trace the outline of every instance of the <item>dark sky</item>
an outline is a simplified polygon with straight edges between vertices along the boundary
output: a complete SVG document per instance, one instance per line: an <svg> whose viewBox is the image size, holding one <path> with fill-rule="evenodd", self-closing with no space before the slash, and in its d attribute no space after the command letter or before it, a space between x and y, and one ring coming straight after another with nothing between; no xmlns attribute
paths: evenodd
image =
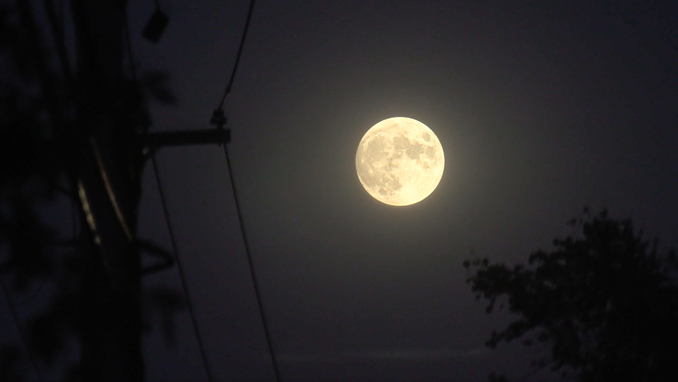
<svg viewBox="0 0 678 382"><path fill-rule="evenodd" d="M490 351L483 346L492 329L506 325L509 315L484 315L484 303L472 298L461 263L473 253L508 262L522 261L537 248L548 248L552 238L572 233L564 223L585 207L608 208L614 217L631 217L649 235L658 235L667 246L678 239L678 33L678 3L615 1L437 1L257 1L235 84L225 106L233 139L229 147L245 227L284 381L484 381L490 371L504 372L518 382L529 370L529 360L543 353L508 343ZM158 159L180 252L210 364L218 381L274 381L221 147L204 147L162 149ZM130 23L139 70L166 69L180 104L152 107L155 131L206 128L231 73L249 1L165 1L161 3L171 22L157 46L139 37L152 8L152 1L130 2ZM435 132L445 149L446 170L438 187L426 200L408 207L390 207L371 198L362 187L355 172L355 153L362 135L375 123L397 115L421 120ZM149 381L206 380L188 313L178 315L176 345L168 347L157 328L145 342ZM170 247L152 171L147 168L139 234ZM176 269L147 278L148 285L179 285ZM528 375L523 381L545 380L547 373Z"/></svg>

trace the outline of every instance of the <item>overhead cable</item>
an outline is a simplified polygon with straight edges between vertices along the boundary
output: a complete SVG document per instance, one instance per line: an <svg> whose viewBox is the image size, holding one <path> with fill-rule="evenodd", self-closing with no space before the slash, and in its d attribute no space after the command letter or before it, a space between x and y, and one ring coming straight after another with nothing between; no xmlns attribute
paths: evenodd
<svg viewBox="0 0 678 382"><path fill-rule="evenodd" d="M202 338L196 319L193 305L187 285L183 268L179 255L173 228L170 221L168 208L157 164L155 159L155 155L151 155L151 159L153 167L160 198L171 243L180 277L181 284L186 300L190 315L193 328L196 335L198 345L208 381L213 382L214 380L207 358ZM125 37L133 80L138 87L138 82L131 44L127 14L125 8L124 17Z"/></svg>
<svg viewBox="0 0 678 382"><path fill-rule="evenodd" d="M173 251L180 277L181 284L187 303L193 327L197 340L201 356L208 379L211 382L214 380L207 359L201 334L195 317L195 313L191 297L188 289L182 264L179 255L178 248L175 237L173 228L169 217L169 213L166 200L164 193L162 184L155 157L156 156L152 156L151 159L155 175L156 182L164 213L166 223Z"/></svg>
<svg viewBox="0 0 678 382"><path fill-rule="evenodd" d="M228 152L227 145L224 143L224 151L238 219L240 227L254 290L265 334L266 342L271 359L275 376L277 382L281 382L280 373L277 358L273 346L269 326L264 307L262 302L260 289L253 262L244 225L232 169ZM251 0L243 33L232 72L228 83L219 104L212 117L211 123L217 126L217 129L223 129L226 123L226 119L224 115L223 108L227 96L230 92L239 64L250 23L255 1Z"/></svg>
<svg viewBox="0 0 678 382"><path fill-rule="evenodd" d="M217 110L221 110L223 107L227 96L230 92L238 67L247 35L251 18L253 11L255 2L254 0L250 0L250 3L248 13L240 43L236 58L232 72L228 83L224 91L223 95L217 108Z"/></svg>
<svg viewBox="0 0 678 382"><path fill-rule="evenodd" d="M250 272L253 283L254 290L265 334L268 350L270 354L275 376L277 382L281 382L280 373L277 359L273 347L270 332L261 297L260 289L258 283L251 254L249 247L238 198L232 170L229 157L227 146L224 144L224 151L235 204L239 223L247 257Z"/></svg>

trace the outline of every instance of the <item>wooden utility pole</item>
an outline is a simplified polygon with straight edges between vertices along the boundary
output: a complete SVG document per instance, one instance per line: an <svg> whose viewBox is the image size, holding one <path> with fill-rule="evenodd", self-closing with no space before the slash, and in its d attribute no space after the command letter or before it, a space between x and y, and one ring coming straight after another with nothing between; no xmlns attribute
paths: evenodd
<svg viewBox="0 0 678 382"><path fill-rule="evenodd" d="M124 3L119 0L72 0L77 39L78 64L82 87L79 91L80 99L80 114L76 126L80 157L76 187L88 227L89 269L84 273L83 320L83 381L143 381L144 371L141 350L140 297L141 264L138 240L136 236L137 211L140 194L140 175L144 159L142 153L147 148L150 155L162 147L175 145L226 144L230 139L230 132L223 128L223 123L216 129L173 132L148 133L142 123L143 107L136 79L126 80L123 74L124 18Z"/></svg>
<svg viewBox="0 0 678 382"><path fill-rule="evenodd" d="M33 0L16 0L16 10L20 24L13 35L25 37L11 42L18 56L31 63L26 70L41 87L34 103L40 108L9 110L8 125L23 134L13 134L12 128L0 138L1 152L28 151L44 166L59 176L64 170L70 180L74 198L79 204L82 227L76 251L61 263L60 271L48 274L65 282L59 282L57 296L45 312L36 315L32 339L30 359L49 360L59 353L63 339L72 334L79 336L82 359L66 378L88 382L143 381L145 376L141 351L141 276L174 265L172 256L157 246L137 238L137 210L141 192L140 181L144 159L164 146L203 144L227 144L230 137L222 111L215 120L218 129L154 133L147 132L145 106L133 71L124 70L123 65L128 40L124 0L70 0L75 39L76 65L71 65L63 29L64 17L59 18L53 0L42 0L43 10L52 31L56 58L47 52L50 42L42 39ZM28 218L36 232L25 234L25 222L11 222L22 231L18 240L27 240L41 248L52 244L45 229ZM34 267L37 259L49 270L52 262L37 255L33 247L12 253L13 267ZM146 269L141 269L140 249L164 260ZM31 168L26 172L44 176L41 172ZM39 362L34 362L36 373L41 374ZM158 30L150 28L152 34L157 42ZM0 369L0 381L8 374ZM28 279L40 277L29 273ZM199 333L192 313L193 324Z"/></svg>
<svg viewBox="0 0 678 382"><path fill-rule="evenodd" d="M76 89L77 113L74 137L79 156L76 172L76 186L87 227L83 256L87 265L83 271L82 320L82 380L87 381L143 381L144 371L141 350L140 295L140 257L136 237L137 206L140 197L141 145L141 124L133 117L142 107L136 84L123 76L125 2L118 0L72 0L71 5L75 24L78 74L79 82Z"/></svg>

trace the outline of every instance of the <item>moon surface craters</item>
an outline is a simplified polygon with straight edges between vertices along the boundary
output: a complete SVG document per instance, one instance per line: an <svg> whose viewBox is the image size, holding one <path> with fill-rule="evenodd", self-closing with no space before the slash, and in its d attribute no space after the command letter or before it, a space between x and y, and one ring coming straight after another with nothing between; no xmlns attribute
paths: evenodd
<svg viewBox="0 0 678 382"><path fill-rule="evenodd" d="M435 189L441 178L444 166L444 155L440 143L435 135L427 126L413 119L398 117L385 120L372 127L361 140L356 157L356 167L359 178L365 189L375 198L387 204L396 205L409 205L423 200Z"/></svg>

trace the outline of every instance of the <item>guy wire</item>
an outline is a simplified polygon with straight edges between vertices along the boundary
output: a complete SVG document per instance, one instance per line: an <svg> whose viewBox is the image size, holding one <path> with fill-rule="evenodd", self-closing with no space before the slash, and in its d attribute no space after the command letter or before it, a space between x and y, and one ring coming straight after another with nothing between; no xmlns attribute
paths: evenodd
<svg viewBox="0 0 678 382"><path fill-rule="evenodd" d="M226 160L232 189L239 223L242 235L249 266L249 268L258 305L259 310L261 317L268 348L271 358L275 375L276 381L281 382L281 381L278 363L273 347L270 332L261 297L260 289L258 283L250 250L243 221L232 170L227 147L224 143L224 151Z"/></svg>
<svg viewBox="0 0 678 382"><path fill-rule="evenodd" d="M178 248L175 237L173 228L170 221L168 209L158 168L154 154L151 158L156 181L168 231L177 266L180 276L181 285L185 296L186 296L187 306L189 310L192 323L197 339L198 344L206 373L209 381L212 382L213 380L212 374L208 363L201 334L195 317L195 313L190 295L185 278L182 264L179 255Z"/></svg>

